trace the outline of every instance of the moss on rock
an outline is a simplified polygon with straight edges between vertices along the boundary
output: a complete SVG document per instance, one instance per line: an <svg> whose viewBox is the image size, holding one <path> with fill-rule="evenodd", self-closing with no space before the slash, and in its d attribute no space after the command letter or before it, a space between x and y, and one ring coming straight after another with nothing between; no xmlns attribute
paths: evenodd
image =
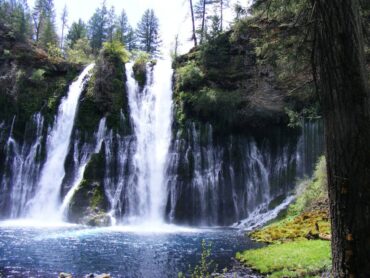
<svg viewBox="0 0 370 278"><path fill-rule="evenodd" d="M128 99L125 84L126 80L125 65L128 59L128 54L121 43L114 42L112 43L106 43L100 52L92 75L82 96L80 106L76 120L76 126L79 130L87 132L91 134L95 131L101 118L107 116L107 128L116 129L122 128L121 123L121 112L126 120L123 128L129 130L130 126L128 121L129 117Z"/></svg>
<svg viewBox="0 0 370 278"><path fill-rule="evenodd" d="M285 123L287 119L284 109L284 93L277 85L273 70L267 65L258 65L252 38L260 35L252 28L248 27L248 36L241 35L236 40L233 31L223 33L199 47L194 49L188 54L178 57L174 63L175 75L174 93L177 124L181 126L187 121L199 121L205 123L211 123L214 127L216 132L227 133L243 132L249 128L258 128Z"/></svg>
<svg viewBox="0 0 370 278"><path fill-rule="evenodd" d="M103 183L104 177L104 152L102 151L98 154L93 154L85 170L83 180L78 187L74 195L70 204L68 215L69 220L73 222L93 226L108 226L112 223L108 214L109 208L109 202L105 194Z"/></svg>

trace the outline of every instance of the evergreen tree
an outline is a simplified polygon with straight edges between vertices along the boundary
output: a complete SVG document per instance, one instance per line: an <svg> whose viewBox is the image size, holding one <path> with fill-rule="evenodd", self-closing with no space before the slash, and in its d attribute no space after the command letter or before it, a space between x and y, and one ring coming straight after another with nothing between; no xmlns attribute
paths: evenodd
<svg viewBox="0 0 370 278"><path fill-rule="evenodd" d="M15 37L19 39L25 39L31 37L32 33L32 27L31 18L28 6L26 0L20 0L18 1L14 0L10 1L8 0L0 1L0 23L8 27Z"/></svg>
<svg viewBox="0 0 370 278"><path fill-rule="evenodd" d="M112 6L109 11L108 13L107 22L107 40L111 42L113 41L114 37L114 35L116 27L116 16L114 7Z"/></svg>
<svg viewBox="0 0 370 278"><path fill-rule="evenodd" d="M130 51L138 49L137 42L137 38L135 32L131 26L129 26L127 35L125 39L125 44L126 48Z"/></svg>
<svg viewBox="0 0 370 278"><path fill-rule="evenodd" d="M41 45L41 46L45 47L49 44L57 44L58 38L56 33L55 22L55 17L54 4L53 0L36 0L32 15L34 24L35 41Z"/></svg>
<svg viewBox="0 0 370 278"><path fill-rule="evenodd" d="M212 38L221 32L223 28L223 16L224 10L227 6L228 2L227 0L199 0L195 7L195 19L198 23L196 30L197 35L198 33L200 44L206 41L206 39Z"/></svg>
<svg viewBox="0 0 370 278"><path fill-rule="evenodd" d="M67 26L68 13L67 6L65 5L63 10L62 13L61 17L62 27L61 41L61 45L60 46L61 50L63 50L64 44L64 31Z"/></svg>
<svg viewBox="0 0 370 278"><path fill-rule="evenodd" d="M96 9L96 10L89 22L88 30L90 41L91 47L95 55L96 54L97 54L101 48L103 44L103 42L107 41L109 30L109 14L105 1L104 1L101 8Z"/></svg>
<svg viewBox="0 0 370 278"><path fill-rule="evenodd" d="M115 39L119 41L126 46L126 48L130 51L131 51L137 48L136 45L136 39L134 30L133 30L128 21L128 19L125 11L123 9L121 13L118 17L116 24Z"/></svg>
<svg viewBox="0 0 370 278"><path fill-rule="evenodd" d="M129 31L130 25L129 25L126 13L123 9L121 13L117 18L116 27L116 31L115 38L125 45L126 42L126 38Z"/></svg>
<svg viewBox="0 0 370 278"><path fill-rule="evenodd" d="M69 48L73 48L75 43L79 40L85 38L87 38L87 27L85 23L80 19L78 20L80 21L72 23L66 38L67 42Z"/></svg>
<svg viewBox="0 0 370 278"><path fill-rule="evenodd" d="M139 23L138 24L136 33L140 49L154 56L159 55L159 49L161 45L161 42L159 34L159 20L155 15L153 9L147 9L144 13Z"/></svg>
<svg viewBox="0 0 370 278"><path fill-rule="evenodd" d="M315 80L318 85L322 111L324 116L328 178L328 184L332 238L332 278L370 277L370 266L369 262L370 250L370 150L369 146L370 138L370 105L369 73L366 67L365 49L362 20L359 0L339 0L335 1L313 0L312 5L315 25L314 56L314 64L318 67L313 69Z"/></svg>

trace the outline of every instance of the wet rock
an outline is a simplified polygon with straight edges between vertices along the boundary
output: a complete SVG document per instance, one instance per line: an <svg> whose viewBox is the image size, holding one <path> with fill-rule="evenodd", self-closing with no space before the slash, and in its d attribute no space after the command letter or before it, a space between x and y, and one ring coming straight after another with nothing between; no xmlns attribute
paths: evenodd
<svg viewBox="0 0 370 278"><path fill-rule="evenodd" d="M59 278L72 278L72 274L62 272L62 273L59 274Z"/></svg>
<svg viewBox="0 0 370 278"><path fill-rule="evenodd" d="M221 273L214 273L213 272L212 277L234 278L237 278L235 277L242 278L261 278L265 277L257 273L251 269L244 267L240 262L235 259L234 258L232 262L233 266L232 269L225 271L227 272Z"/></svg>
<svg viewBox="0 0 370 278"><path fill-rule="evenodd" d="M104 213L98 213L100 214L91 215L83 220L84 224L95 227L102 227L111 226L111 218L108 214Z"/></svg>
<svg viewBox="0 0 370 278"><path fill-rule="evenodd" d="M104 274L94 274L93 273L86 275L85 278L111 278L110 274L102 273Z"/></svg>

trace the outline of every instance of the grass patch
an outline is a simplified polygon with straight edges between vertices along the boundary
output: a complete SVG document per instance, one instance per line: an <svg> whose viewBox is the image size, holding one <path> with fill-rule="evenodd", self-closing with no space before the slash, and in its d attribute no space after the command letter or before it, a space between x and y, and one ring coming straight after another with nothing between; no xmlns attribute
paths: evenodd
<svg viewBox="0 0 370 278"><path fill-rule="evenodd" d="M330 245L330 241L312 240L301 240L299 241L289 242L281 244L274 244L260 249L252 250L248 250L241 253L237 253L236 258L248 266L250 266L263 274L269 274L268 277L278 278L281 277L313 277L323 271L329 270L331 266Z"/></svg>

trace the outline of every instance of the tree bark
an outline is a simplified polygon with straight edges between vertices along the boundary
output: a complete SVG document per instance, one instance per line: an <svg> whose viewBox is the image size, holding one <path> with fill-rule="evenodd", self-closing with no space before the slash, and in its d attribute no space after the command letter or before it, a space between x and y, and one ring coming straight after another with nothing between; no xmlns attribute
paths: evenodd
<svg viewBox="0 0 370 278"><path fill-rule="evenodd" d="M195 48L197 46L197 42L196 33L195 24L194 13L192 0L188 1L190 2L190 9L191 13L192 25L193 39Z"/></svg>
<svg viewBox="0 0 370 278"><path fill-rule="evenodd" d="M314 74L319 86L320 99L325 123L328 179L332 233L332 243L333 277L370 277L370 96L365 65L364 44L361 23L359 0L312 0L314 10L316 17L316 27L314 64L318 70L318 75L314 65Z"/></svg>

